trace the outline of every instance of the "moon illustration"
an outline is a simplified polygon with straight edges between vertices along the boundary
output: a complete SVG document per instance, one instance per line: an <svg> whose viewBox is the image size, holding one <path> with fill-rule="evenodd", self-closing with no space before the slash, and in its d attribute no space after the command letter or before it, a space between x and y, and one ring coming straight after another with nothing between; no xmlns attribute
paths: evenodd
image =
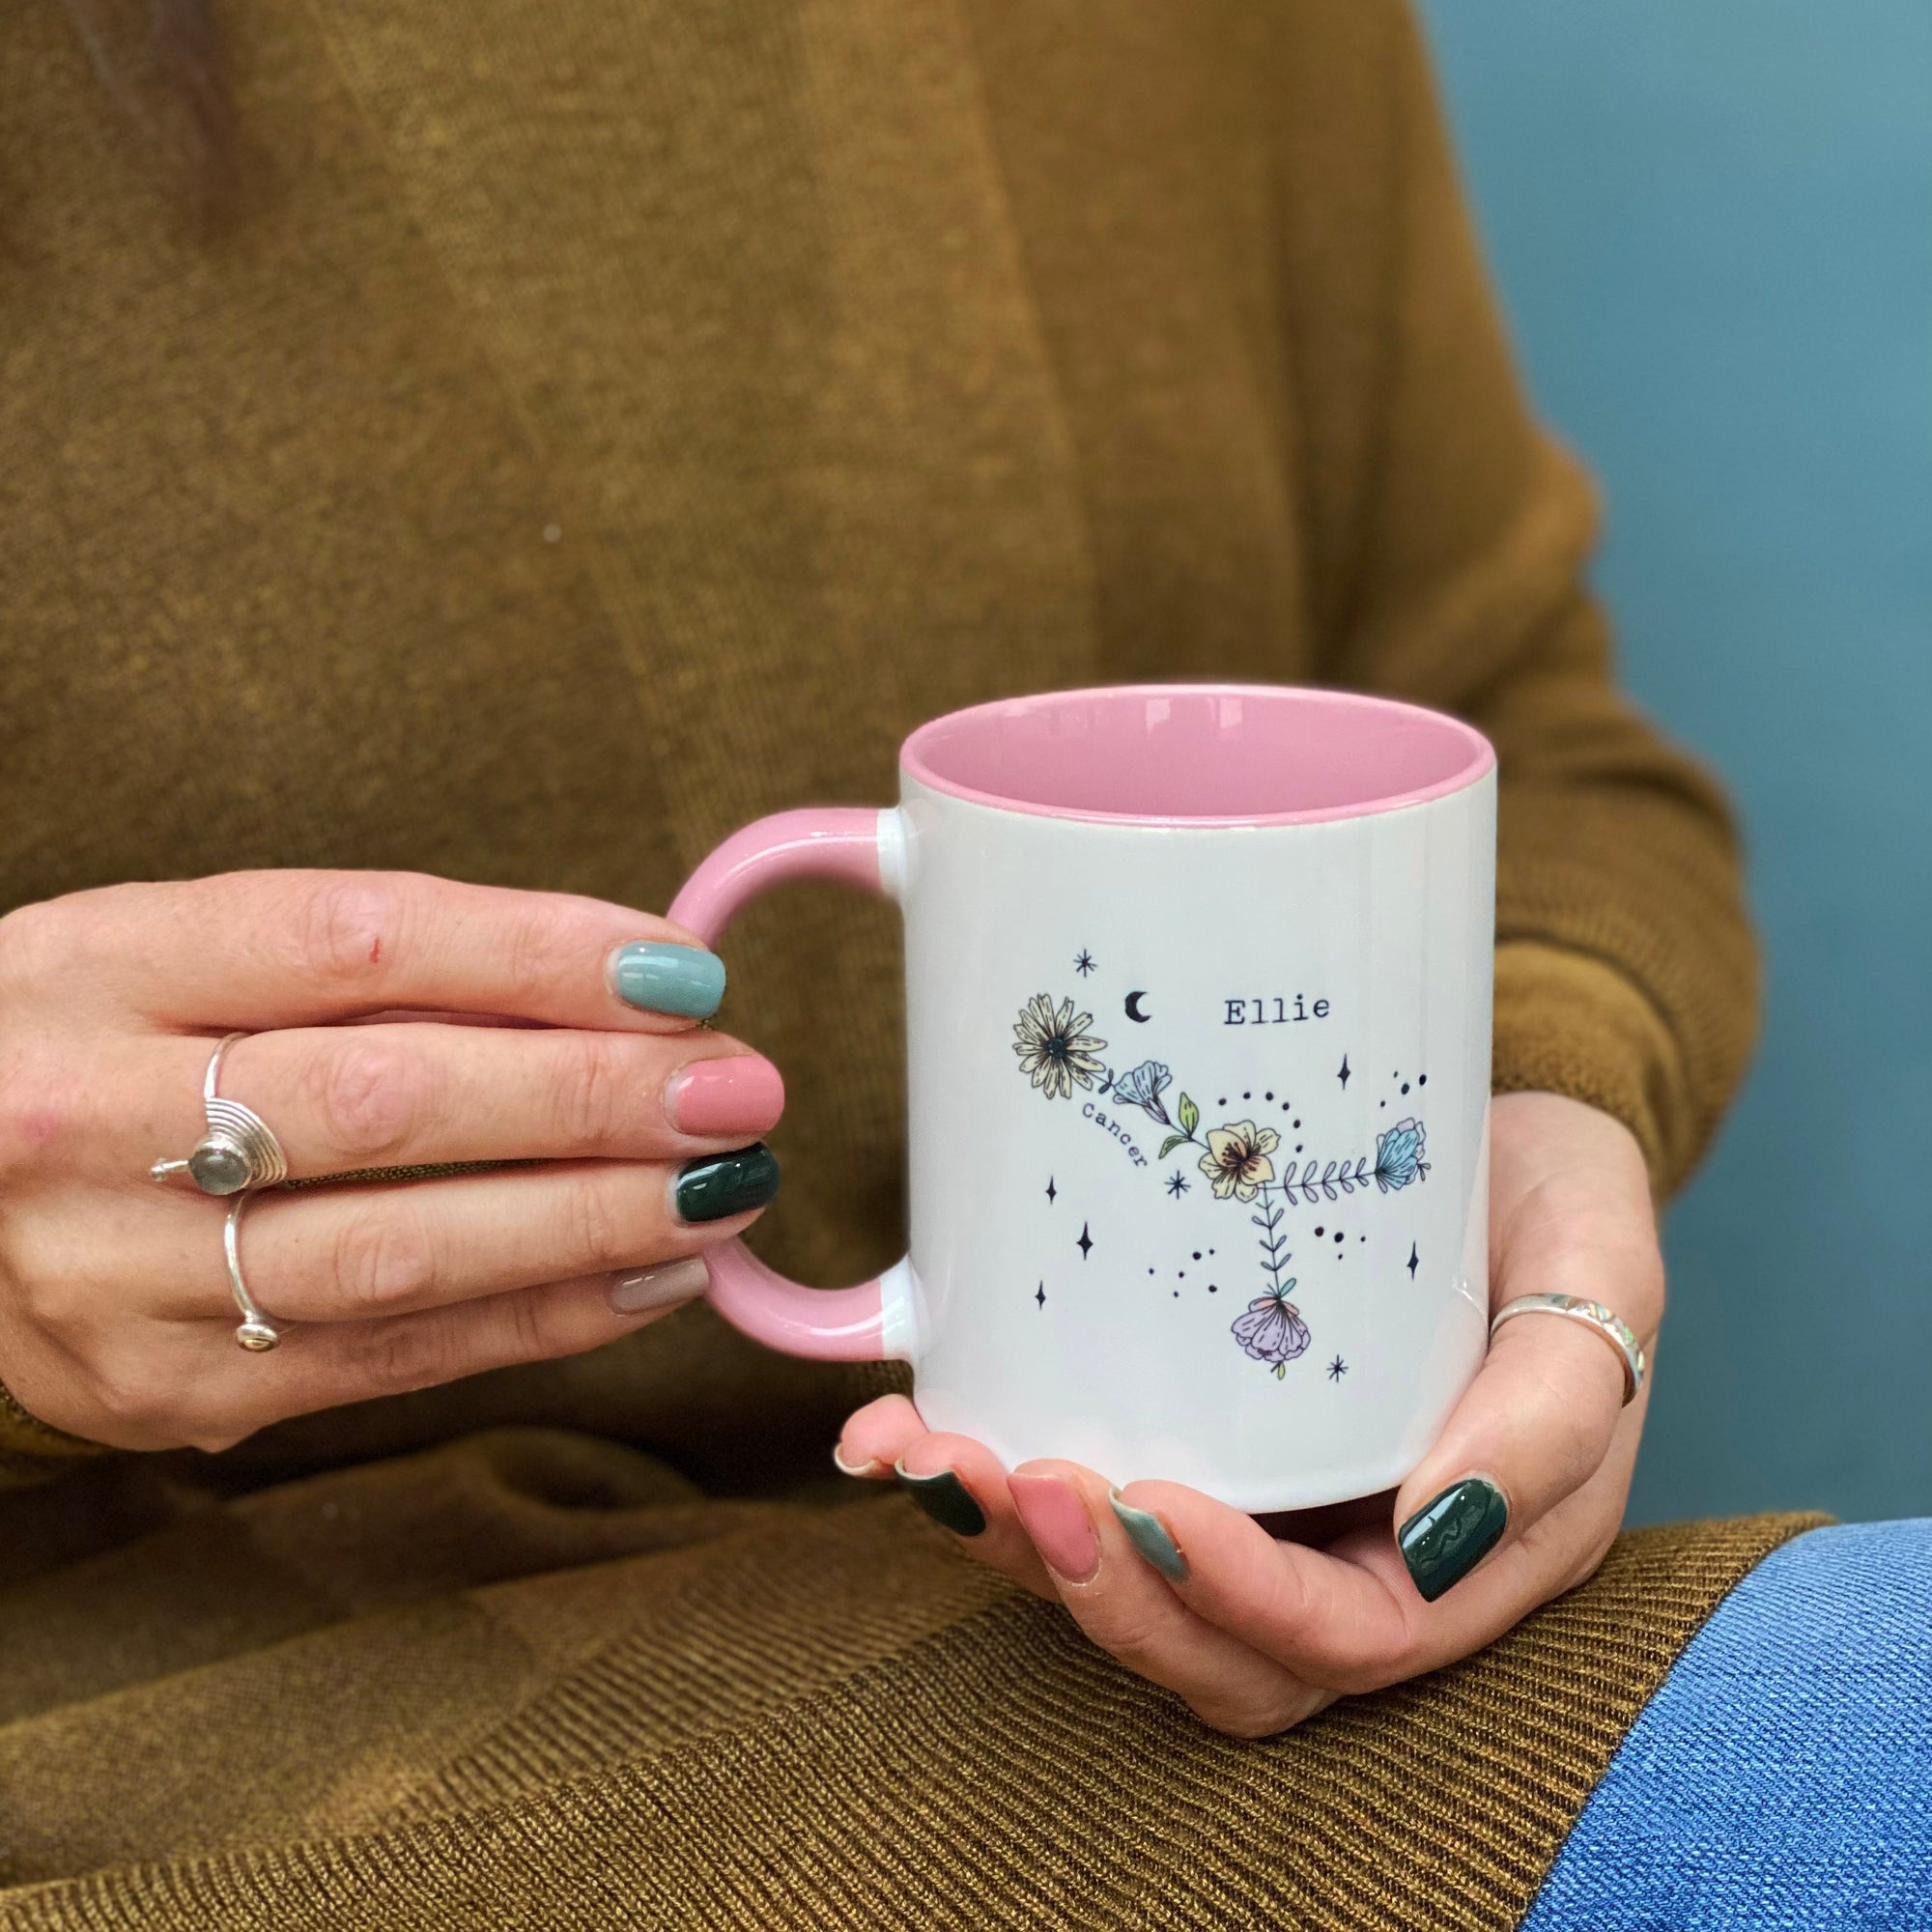
<svg viewBox="0 0 1932 1932"><path fill-rule="evenodd" d="M1125 1017L1137 1022L1145 1022L1151 1019L1151 1015L1138 1009L1138 1003L1146 997L1145 989L1131 991L1127 994L1124 1003Z"/></svg>

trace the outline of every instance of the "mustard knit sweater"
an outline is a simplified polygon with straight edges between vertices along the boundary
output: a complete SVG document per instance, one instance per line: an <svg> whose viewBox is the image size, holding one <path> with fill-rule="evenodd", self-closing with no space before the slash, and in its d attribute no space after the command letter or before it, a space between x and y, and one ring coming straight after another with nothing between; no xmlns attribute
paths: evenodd
<svg viewBox="0 0 1932 1932"><path fill-rule="evenodd" d="M1469 716L1497 743L1502 774L1495 1085L1569 1093L1627 1122L1667 1192L1696 1160L1738 1080L1754 1022L1754 962L1726 810L1709 780L1621 697L1584 574L1595 519L1587 481L1526 413L1494 315L1411 22L1394 0L751 0L724 9L654 0L311 0L227 8L242 146L239 203L216 232L196 232L110 107L64 6L16 0L0 35L0 909L99 883L262 866L400 867L663 907L696 857L748 817L806 802L887 802L898 739L924 717L1001 693L1149 677L1310 679L1405 695ZM841 1415L893 1373L768 1356L695 1309L604 1352L290 1423L221 1456L99 1457L1 1406L0 1608L0 1926L1508 1925L1633 1714L1719 1595L1793 1523L1716 1524L1625 1538L1599 1577L1470 1662L1255 1747L1219 1738L968 1562L896 1499L842 1498L822 1459ZM898 1251L902 1118L896 934L885 909L800 887L757 906L730 934L727 1024L786 1071L785 1192L753 1241L808 1280L849 1280Z"/></svg>

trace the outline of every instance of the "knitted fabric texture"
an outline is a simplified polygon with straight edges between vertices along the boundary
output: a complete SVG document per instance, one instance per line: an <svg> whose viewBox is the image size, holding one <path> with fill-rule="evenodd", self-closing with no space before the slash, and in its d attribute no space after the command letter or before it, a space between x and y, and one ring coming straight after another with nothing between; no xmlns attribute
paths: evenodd
<svg viewBox="0 0 1932 1932"><path fill-rule="evenodd" d="M462 1926L1014 1928L1503 1928L1516 1925L1594 1782L1683 1644L1740 1575L1811 1519L1759 1519L1627 1534L1593 1580L1457 1668L1334 1708L1294 1732L1260 1745L1220 1738L1086 1642L1056 1607L1017 1594L959 1557L897 1497L840 1509L681 1503L579 1443L501 1435L488 1445L494 1499L475 1445L432 1453L420 1469L349 1472L182 1528L180 1548L209 1565L155 1606L177 1618L228 1605L229 1631L179 1632L154 1644L179 1674L111 1691L112 1668L97 1665L94 1705L0 1727L0 1788L8 1792L11 1892L0 1890L0 1928L315 1932ZM490 1531L497 1568L536 1555L543 1506L571 1525L573 1572L553 1528L550 1573L409 1602L391 1582L387 1613L331 1622L330 1594L372 1590L368 1553L350 1548L359 1501L412 1483L429 1547L412 1568L451 1582L457 1537ZM606 1491L599 1506L564 1500L595 1457ZM91 1634L111 1628L107 1604L61 1593ZM612 1557L626 1539L657 1554Z"/></svg>

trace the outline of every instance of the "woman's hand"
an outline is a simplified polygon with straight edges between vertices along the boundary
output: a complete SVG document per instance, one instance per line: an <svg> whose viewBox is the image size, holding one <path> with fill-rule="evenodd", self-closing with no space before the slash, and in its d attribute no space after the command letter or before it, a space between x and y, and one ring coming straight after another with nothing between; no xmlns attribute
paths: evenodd
<svg viewBox="0 0 1932 1932"><path fill-rule="evenodd" d="M838 1452L842 1467L880 1480L901 1473L918 1499L974 1553L1037 1593L1060 1599L1091 1637L1142 1675L1176 1691L1210 1726L1252 1738L1288 1728L1344 1694L1370 1690L1446 1664L1477 1649L1594 1572L1620 1526L1641 1430L1645 1394L1623 1408L1624 1366L1603 1338L1570 1320L1524 1318L1506 1323L1431 1453L1395 1495L1297 1518L1253 1519L1177 1484L1136 1481L1114 1502L1105 1477L1066 1462L1031 1462L1009 1475L983 1447L963 1436L929 1434L904 1398L884 1398L849 1419ZM1539 1291L1579 1295L1612 1307L1650 1347L1663 1308L1663 1274L1646 1169L1634 1136L1605 1113L1551 1094L1500 1095L1492 1111L1492 1306Z"/></svg>
<svg viewBox="0 0 1932 1932"><path fill-rule="evenodd" d="M742 1231L776 1188L777 1168L762 1147L721 1159L773 1124L783 1103L778 1071L734 1040L696 1026L723 995L723 964L667 923L591 899L477 887L412 874L284 871L105 888L24 908L0 921L0 1378L30 1412L73 1434L122 1447L223 1446L283 1416L599 1347L703 1291L703 1250ZM240 1234L246 1284L287 1338L272 1354L240 1350L221 1246L226 1203L149 1177L156 1158L185 1156L203 1134L202 1079L214 1040L235 1030L219 1092L253 1108L279 1136L295 1179L421 1163L526 1160L542 1165L434 1179L268 1192L252 1200Z"/></svg>

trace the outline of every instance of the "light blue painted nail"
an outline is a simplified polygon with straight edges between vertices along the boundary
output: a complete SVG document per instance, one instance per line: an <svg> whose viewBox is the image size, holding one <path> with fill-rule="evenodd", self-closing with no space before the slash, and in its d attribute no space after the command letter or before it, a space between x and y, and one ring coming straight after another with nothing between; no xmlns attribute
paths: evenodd
<svg viewBox="0 0 1932 1932"><path fill-rule="evenodd" d="M644 1009L694 1018L707 1018L717 1010L725 989L725 968L721 958L711 952L695 947L654 942L627 944L611 954L608 978L612 990L629 1005Z"/></svg>
<svg viewBox="0 0 1932 1932"><path fill-rule="evenodd" d="M1124 1503L1118 1492L1110 1491L1110 1504L1123 1530L1140 1555L1171 1581L1185 1581L1189 1574L1188 1563L1157 1515Z"/></svg>

